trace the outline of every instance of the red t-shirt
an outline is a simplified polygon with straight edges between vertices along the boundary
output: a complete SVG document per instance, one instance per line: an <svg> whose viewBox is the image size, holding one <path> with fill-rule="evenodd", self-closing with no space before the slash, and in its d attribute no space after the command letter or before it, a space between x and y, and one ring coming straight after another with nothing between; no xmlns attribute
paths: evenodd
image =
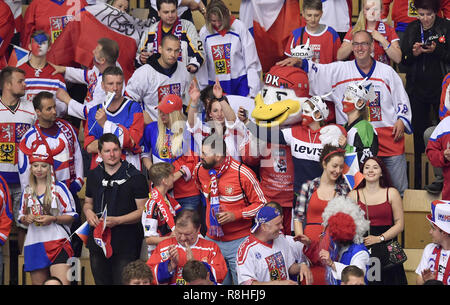
<svg viewBox="0 0 450 305"><path fill-rule="evenodd" d="M395 41L399 41L399 38L393 27L391 27L383 22L379 22L376 27L378 32L381 34L391 43ZM389 65L391 64L391 60L386 53L382 45L378 42L374 40L374 51L372 57L376 60ZM352 39L352 29L350 29L344 37L344 41L351 43ZM353 54L350 55L350 60L354 59Z"/></svg>

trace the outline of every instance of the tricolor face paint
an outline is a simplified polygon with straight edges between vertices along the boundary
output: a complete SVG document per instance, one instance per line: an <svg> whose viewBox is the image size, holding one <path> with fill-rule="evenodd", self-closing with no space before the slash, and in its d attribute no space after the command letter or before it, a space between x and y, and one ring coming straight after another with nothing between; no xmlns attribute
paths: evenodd
<svg viewBox="0 0 450 305"><path fill-rule="evenodd" d="M39 34L34 37L33 38L31 45L32 53L34 56L44 56L48 53L49 44L47 36L44 34Z"/></svg>

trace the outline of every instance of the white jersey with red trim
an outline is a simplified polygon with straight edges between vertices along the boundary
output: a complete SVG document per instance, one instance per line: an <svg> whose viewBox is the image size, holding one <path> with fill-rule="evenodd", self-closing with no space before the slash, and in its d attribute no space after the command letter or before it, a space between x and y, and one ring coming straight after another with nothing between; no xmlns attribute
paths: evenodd
<svg viewBox="0 0 450 305"><path fill-rule="evenodd" d="M24 135L35 122L37 118L32 103L26 101L24 96L22 97L14 110L4 105L0 98L0 173L3 177L9 183L19 184L18 158L19 144Z"/></svg>
<svg viewBox="0 0 450 305"><path fill-rule="evenodd" d="M289 243L283 236L280 236L274 240L272 244L269 244L261 241L252 234L243 241L238 250L236 262L237 262L236 268L239 284L250 284L254 281L264 282L268 282L276 280L288 280L289 276L288 271L290 266L295 263L295 259Z"/></svg>
<svg viewBox="0 0 450 305"><path fill-rule="evenodd" d="M28 102L32 102L35 95L42 91L47 91L53 94L55 98L56 104L57 117L63 117L67 112L67 105L63 102L56 98L56 93L59 88L67 91L63 76L61 74L51 75L55 70L51 65L47 63L42 69L36 69L31 66L29 62L28 62L18 67L25 71L25 81L26 85L25 96Z"/></svg>
<svg viewBox="0 0 450 305"><path fill-rule="evenodd" d="M401 119L405 127L405 132L412 133L412 128L411 124L412 116L411 108L409 99L402 82L396 71L389 66L380 62L374 60L372 68L367 75L358 67L356 60L341 62L336 62L329 64L318 64L303 59L302 69L307 72L310 84L310 95L324 95L332 91L332 94L327 97L335 103L336 111L336 122L342 125L347 122L347 116L343 111L342 100L347 86L352 83L359 82L367 77L367 83L372 83L377 97L375 100L369 103L369 120L376 130L379 137L379 156L394 156L404 153L404 138L398 142L394 142L394 137L392 134L393 127L397 120Z"/></svg>
<svg viewBox="0 0 450 305"><path fill-rule="evenodd" d="M184 64L178 61L175 68L173 68L173 73L169 75L161 73L160 68L156 63L143 65L136 70L128 81L126 89L126 94L134 100L140 103L145 111L148 113L152 121L157 121L158 115L158 110L155 108L163 97L168 94L175 94L183 98L191 80L191 77Z"/></svg>

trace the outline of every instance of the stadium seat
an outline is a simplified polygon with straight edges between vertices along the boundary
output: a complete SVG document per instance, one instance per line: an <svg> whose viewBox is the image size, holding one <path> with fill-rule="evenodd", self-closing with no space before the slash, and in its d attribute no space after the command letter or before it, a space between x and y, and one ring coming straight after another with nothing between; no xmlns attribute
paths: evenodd
<svg viewBox="0 0 450 305"><path fill-rule="evenodd" d="M404 248L417 249L423 249L427 244L431 242L431 238L429 234L430 224L426 217L430 212L430 205L432 201L441 199L441 195L433 195L424 190L419 190L407 189L404 193L403 201L404 217Z"/></svg>

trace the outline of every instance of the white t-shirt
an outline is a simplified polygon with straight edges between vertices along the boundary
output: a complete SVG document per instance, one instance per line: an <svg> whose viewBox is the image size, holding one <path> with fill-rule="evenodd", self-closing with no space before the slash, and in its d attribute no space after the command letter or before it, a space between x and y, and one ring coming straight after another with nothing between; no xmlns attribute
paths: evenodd
<svg viewBox="0 0 450 305"><path fill-rule="evenodd" d="M436 255L433 255L433 251L438 245L434 243L429 243L424 249L421 260L415 272L416 274L421 275L421 272L426 269L430 269L431 271L435 271L435 265ZM447 266L450 254L450 250L446 250L442 249L440 255L438 272L436 280L443 281L443 279L446 267ZM450 286L450 276L446 284Z"/></svg>
<svg viewBox="0 0 450 305"><path fill-rule="evenodd" d="M251 281L267 282L277 280L285 280L289 279L288 269L295 261L291 248L288 241L282 235L274 240L272 244L268 244L261 241L252 234L239 246L237 257L237 265L236 267L239 284L251 284Z"/></svg>

